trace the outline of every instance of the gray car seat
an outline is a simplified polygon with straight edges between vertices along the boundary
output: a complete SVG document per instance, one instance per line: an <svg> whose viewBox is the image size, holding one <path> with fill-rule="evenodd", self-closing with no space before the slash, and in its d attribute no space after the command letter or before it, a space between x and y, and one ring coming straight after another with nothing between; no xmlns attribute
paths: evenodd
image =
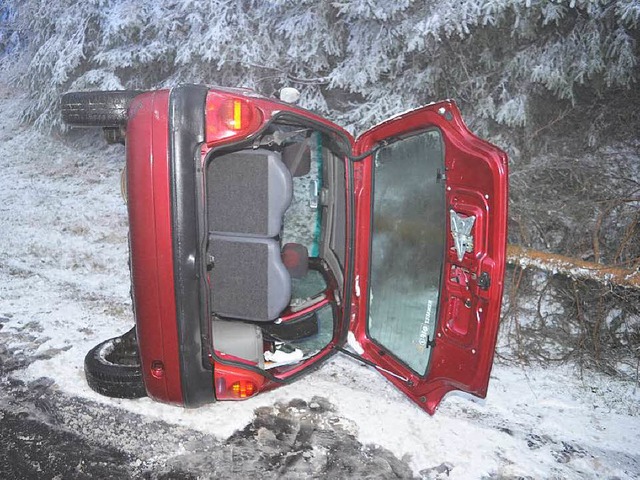
<svg viewBox="0 0 640 480"><path fill-rule="evenodd" d="M213 312L220 317L266 322L275 320L288 305L291 297L291 278L281 258L279 235L282 227L283 215L291 203L293 191L291 174L283 162L279 153L263 149L256 149L230 153L214 158L208 166L207 177L207 212L209 227L209 251L214 260L211 272L211 304Z"/></svg>
<svg viewBox="0 0 640 480"><path fill-rule="evenodd" d="M291 203L293 192L291 173L282 161L281 155L277 152L261 149L235 152L214 158L211 163L207 180L208 194L208 215L209 231L222 234L264 237L276 237L280 232L284 213Z"/></svg>

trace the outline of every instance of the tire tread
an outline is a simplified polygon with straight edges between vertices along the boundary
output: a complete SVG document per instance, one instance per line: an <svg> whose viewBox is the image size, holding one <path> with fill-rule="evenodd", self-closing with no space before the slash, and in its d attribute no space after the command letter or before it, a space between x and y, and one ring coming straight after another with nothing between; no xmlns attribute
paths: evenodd
<svg viewBox="0 0 640 480"><path fill-rule="evenodd" d="M68 125L90 127L112 127L125 126L128 118L128 107L132 100L143 92L131 90L119 90L115 91L103 91L71 92L63 95L61 99L61 112L63 121Z"/></svg>
<svg viewBox="0 0 640 480"><path fill-rule="evenodd" d="M147 395L144 383L141 366L139 365L121 365L109 363L104 361L99 354L105 344L120 339L132 333L130 332L121 337L117 337L101 342L90 350L85 357L84 365L85 375L88 384L91 389L103 395L116 398L124 398L131 399L143 397Z"/></svg>

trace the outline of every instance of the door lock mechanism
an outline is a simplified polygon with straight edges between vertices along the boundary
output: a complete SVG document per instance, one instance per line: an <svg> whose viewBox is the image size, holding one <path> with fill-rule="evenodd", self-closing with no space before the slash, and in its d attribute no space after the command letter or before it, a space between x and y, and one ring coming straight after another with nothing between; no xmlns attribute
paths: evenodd
<svg viewBox="0 0 640 480"><path fill-rule="evenodd" d="M490 275L486 272L482 272L478 278L477 283L478 287L483 290L488 290L491 284L491 280Z"/></svg>

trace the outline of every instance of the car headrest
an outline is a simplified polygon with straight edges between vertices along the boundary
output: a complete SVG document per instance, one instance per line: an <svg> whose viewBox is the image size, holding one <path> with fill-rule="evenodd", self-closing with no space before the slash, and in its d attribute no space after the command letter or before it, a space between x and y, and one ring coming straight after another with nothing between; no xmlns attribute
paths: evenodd
<svg viewBox="0 0 640 480"><path fill-rule="evenodd" d="M285 147L282 152L282 160L291 173L292 176L299 177L309 174L311 167L311 160L310 139L308 138L301 142L292 144Z"/></svg>
<svg viewBox="0 0 640 480"><path fill-rule="evenodd" d="M303 278L308 274L309 260L308 248L303 245L296 243L287 243L282 250L282 257L283 263L292 278Z"/></svg>

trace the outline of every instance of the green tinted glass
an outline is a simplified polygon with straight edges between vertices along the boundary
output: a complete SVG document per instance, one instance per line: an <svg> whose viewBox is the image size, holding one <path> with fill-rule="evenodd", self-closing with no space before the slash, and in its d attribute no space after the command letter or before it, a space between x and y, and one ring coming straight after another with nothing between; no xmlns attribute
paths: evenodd
<svg viewBox="0 0 640 480"><path fill-rule="evenodd" d="M292 277L291 284L292 300L302 300L314 297L324 292L327 288L324 278L320 272L316 270L309 269L306 276L299 278Z"/></svg>
<svg viewBox="0 0 640 480"><path fill-rule="evenodd" d="M429 341L433 338L436 325L445 236L445 209L444 182L441 178L444 171L444 150L440 130L430 130L397 141L379 150L375 155L373 199L373 212L369 315L368 324L369 336L419 374L426 373L430 355Z"/></svg>

